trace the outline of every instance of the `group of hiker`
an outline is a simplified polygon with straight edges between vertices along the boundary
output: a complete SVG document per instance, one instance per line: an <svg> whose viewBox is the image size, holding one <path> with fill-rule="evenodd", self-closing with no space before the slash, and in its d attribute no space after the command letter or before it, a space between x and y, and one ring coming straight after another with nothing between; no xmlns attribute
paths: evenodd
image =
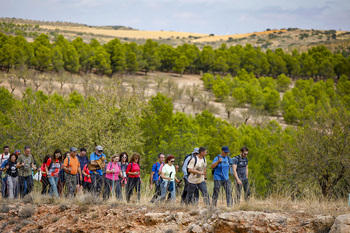
<svg viewBox="0 0 350 233"><path fill-rule="evenodd" d="M25 145L23 153L18 150L11 154L8 146L4 147L0 159L1 191L3 198L22 198L33 190L33 178L43 183L41 194L49 194L57 198L63 195L71 197L83 192L90 192L97 196L102 195L104 200L109 198L111 194L122 200L124 192L126 201L130 203L130 197L135 189L138 201L140 200L141 192L140 165L140 155L135 152L129 157L126 152L112 155L108 163L102 146L98 145L88 159L86 149L82 148L78 151L77 147L71 147L69 151L62 154L61 149L56 149L52 155L45 155L41 167L37 167L37 163L31 153L31 148ZM194 148L192 153L186 155L182 165L183 179L179 180L176 175L179 166L175 164L175 159L173 155L158 154L158 161L153 164L150 177L150 190L156 189L151 201L153 203L163 202L166 198L172 201L176 200L176 186L184 180L184 187L181 197L181 204L193 204L199 201L199 190L202 194L204 203L210 206L210 200L207 188L206 160L207 148ZM233 202L232 193L232 187L229 174L233 174L235 181L235 202L239 202L243 187L245 194L245 199L249 199L250 191L248 177L248 161L247 156L249 151L247 147L242 147L240 155L232 158L228 157L229 147L223 146L219 155L215 157L211 165L214 181L214 187L212 199L212 205L216 206L218 197L221 187L225 190L227 206L232 206Z"/></svg>

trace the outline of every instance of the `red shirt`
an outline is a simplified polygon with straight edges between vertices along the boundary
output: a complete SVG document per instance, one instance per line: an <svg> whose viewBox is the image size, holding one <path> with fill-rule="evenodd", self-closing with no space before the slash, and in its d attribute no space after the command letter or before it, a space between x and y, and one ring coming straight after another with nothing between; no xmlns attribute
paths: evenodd
<svg viewBox="0 0 350 233"><path fill-rule="evenodd" d="M46 163L47 164L45 164L48 169L49 175L53 177L58 177L58 175L60 170L61 169L57 167L55 168L56 167L51 167L53 169L50 169L51 162L52 161L51 158L49 158ZM57 166L59 164L59 160L58 159L54 162L53 166L56 162Z"/></svg>
<svg viewBox="0 0 350 233"><path fill-rule="evenodd" d="M134 172L140 171L140 169L139 164L135 163L132 163L132 170L131 167L131 163L129 163L127 168L126 171L127 176L129 172L135 173ZM128 175L130 176L128 177L135 178L140 176L140 172L138 175Z"/></svg>
<svg viewBox="0 0 350 233"><path fill-rule="evenodd" d="M87 166L89 165L87 164L86 164L83 169L84 172L88 175L90 175L90 172ZM84 176L84 181L89 183L93 182L91 180L91 176L89 179L87 176Z"/></svg>
<svg viewBox="0 0 350 233"><path fill-rule="evenodd" d="M40 168L41 172L46 172L44 173L46 174L42 173L42 177L47 177L46 170L45 168L46 164L44 164L46 163L42 164L41 169Z"/></svg>

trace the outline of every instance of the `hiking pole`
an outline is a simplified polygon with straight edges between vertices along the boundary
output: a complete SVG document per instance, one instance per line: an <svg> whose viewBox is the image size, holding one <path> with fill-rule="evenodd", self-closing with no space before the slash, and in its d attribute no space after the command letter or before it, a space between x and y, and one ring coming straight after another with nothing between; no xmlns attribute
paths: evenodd
<svg viewBox="0 0 350 233"><path fill-rule="evenodd" d="M113 171L113 179L112 183L113 181L112 186L112 198L114 198L114 193L115 189L114 191L115 186L114 181L114 168Z"/></svg>

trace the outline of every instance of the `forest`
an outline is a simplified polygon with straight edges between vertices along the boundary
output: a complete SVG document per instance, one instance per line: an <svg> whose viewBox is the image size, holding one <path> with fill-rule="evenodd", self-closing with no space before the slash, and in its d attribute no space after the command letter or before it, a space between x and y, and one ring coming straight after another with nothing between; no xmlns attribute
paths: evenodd
<svg viewBox="0 0 350 233"><path fill-rule="evenodd" d="M83 75L89 73L109 76L113 74L126 75L141 71L145 73L155 71L203 74L202 79L206 89L213 92L217 101L225 102L229 109L247 105L263 114L275 115L282 113L284 120L291 125L283 130L276 121L271 121L265 126L235 125L216 117L207 110L192 115L174 111L172 99L160 93L146 99L138 91L127 91L117 84L108 86L100 91L84 96L74 91L67 96L56 93L48 94L28 88L20 99L4 87L0 87L0 145L8 145L13 149L20 149L27 145L31 145L35 157L39 162L47 154L51 154L57 148L68 150L71 146L86 147L91 152L96 145L103 145L109 158L114 153L139 151L141 155L142 176L146 179L152 165L156 161L158 152L173 154L180 166L184 157L196 147L203 146L208 149L208 163L220 153L221 146L229 146L232 156L238 155L241 145L250 148L249 159L250 178L257 196L265 197L278 192L296 198L312 195L334 198L345 197L350 191L350 91L349 70L350 58L348 52L331 53L325 46L317 46L301 54L295 49L292 54L287 54L281 49L263 51L248 44L244 47L239 45L227 47L224 43L218 50L206 45L201 51L194 45L185 44L175 48L149 40L143 45L132 43L121 43L117 38L101 46L97 39L85 44L79 37L70 42L60 35L52 44L45 33L36 37L33 42L29 42L22 36L10 36L0 33L0 68L4 73L25 67L42 72L67 72Z"/></svg>

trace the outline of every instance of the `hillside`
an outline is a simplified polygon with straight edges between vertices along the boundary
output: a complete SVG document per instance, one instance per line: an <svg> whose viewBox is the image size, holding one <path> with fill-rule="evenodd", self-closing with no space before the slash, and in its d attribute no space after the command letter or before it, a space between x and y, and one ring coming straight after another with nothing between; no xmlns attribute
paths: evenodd
<svg viewBox="0 0 350 233"><path fill-rule="evenodd" d="M253 32L244 34L226 35L221 35L205 34L189 32L159 31L142 31L125 26L90 26L85 24L81 24L66 22L52 22L27 20L12 18L0 18L0 31L15 35L21 33L20 30L25 31L24 36L30 39L42 33L50 34L52 41L56 35L61 34L70 41L78 37L82 37L85 42L89 42L92 39L96 39L103 44L115 38L119 39L123 42L135 42L139 44L144 43L146 39L151 39L163 44L168 44L175 46L186 43L191 44L196 44L200 49L206 45L210 45L214 48L220 47L221 43L226 43L228 46L241 44L239 45L251 44L255 47L261 47L263 50L281 48L290 53L293 49L297 48L301 51L305 51L310 47L315 45L324 44L333 51L349 47L350 45L350 32L330 30L299 29L295 28L281 29L267 29L261 32Z"/></svg>

